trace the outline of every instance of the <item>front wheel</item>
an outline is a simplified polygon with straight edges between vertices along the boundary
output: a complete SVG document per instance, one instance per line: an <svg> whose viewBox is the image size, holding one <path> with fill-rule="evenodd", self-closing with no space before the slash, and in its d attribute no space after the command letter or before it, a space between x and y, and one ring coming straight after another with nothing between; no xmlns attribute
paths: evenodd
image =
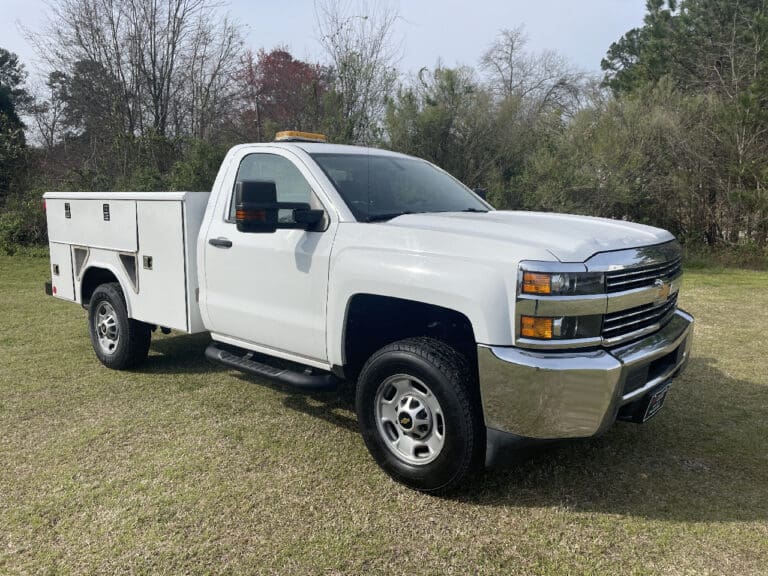
<svg viewBox="0 0 768 576"><path fill-rule="evenodd" d="M148 324L129 318L123 294L118 283L101 284L92 294L89 305L89 332L93 348L101 363L109 368L120 370L131 368L143 362L147 358L151 337L151 330Z"/></svg>
<svg viewBox="0 0 768 576"><path fill-rule="evenodd" d="M485 431L475 379L465 357L446 344L430 338L413 338L393 343L376 352L363 367L357 387L356 406L361 433L373 458L394 479L410 487L427 492L447 491L456 486L469 474L483 464L485 451Z"/></svg>

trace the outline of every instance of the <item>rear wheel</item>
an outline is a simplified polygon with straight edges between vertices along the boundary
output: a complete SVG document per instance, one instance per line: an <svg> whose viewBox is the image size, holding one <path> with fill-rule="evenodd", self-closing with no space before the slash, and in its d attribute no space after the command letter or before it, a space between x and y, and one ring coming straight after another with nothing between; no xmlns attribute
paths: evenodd
<svg viewBox="0 0 768 576"><path fill-rule="evenodd" d="M378 351L368 360L361 373L357 388L356 407L362 435L371 454L380 466L396 480L410 487L427 492L447 491L456 486L483 462L485 451L485 430L475 381L466 358L448 345L430 338L413 338L391 344Z"/></svg>
<svg viewBox="0 0 768 576"><path fill-rule="evenodd" d="M89 332L93 348L101 363L110 368L120 370L131 368L143 362L147 358L151 337L151 329L149 325L128 317L126 304L122 291L117 283L101 284L92 294L89 305Z"/></svg>

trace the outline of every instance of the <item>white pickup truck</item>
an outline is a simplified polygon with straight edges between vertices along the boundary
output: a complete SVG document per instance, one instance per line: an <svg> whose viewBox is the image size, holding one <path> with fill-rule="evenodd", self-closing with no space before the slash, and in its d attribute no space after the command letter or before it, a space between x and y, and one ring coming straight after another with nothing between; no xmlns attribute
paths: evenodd
<svg viewBox="0 0 768 576"><path fill-rule="evenodd" d="M426 492L453 488L505 440L590 437L602 433L618 419L643 423L661 408L672 379L682 371L690 354L693 318L676 306L681 277L681 250L673 236L664 230L622 221L554 214L498 211L446 172L423 160L383 150L321 143L317 136L285 132L275 143L239 145L226 155L211 192L108 193L50 192L45 194L52 273L47 292L87 308L91 340L97 357L107 368L129 369L146 359L153 329L211 333L206 356L231 367L307 390L332 390L343 378L356 385L356 409L363 438L375 461L396 480Z"/></svg>

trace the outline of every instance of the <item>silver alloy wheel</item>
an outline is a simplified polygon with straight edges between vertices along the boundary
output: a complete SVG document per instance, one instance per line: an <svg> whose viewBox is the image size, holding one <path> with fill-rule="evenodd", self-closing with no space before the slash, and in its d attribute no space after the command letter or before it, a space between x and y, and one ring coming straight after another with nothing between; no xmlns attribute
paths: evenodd
<svg viewBox="0 0 768 576"><path fill-rule="evenodd" d="M119 342L120 334L115 311L112 305L107 301L103 301L99 303L96 312L96 325L95 327L100 348L104 354L113 354L115 351Z"/></svg>
<svg viewBox="0 0 768 576"><path fill-rule="evenodd" d="M443 448L445 440L445 422L442 409L437 399L430 389L419 379L411 375L399 374L389 377L380 384L375 399L375 415L378 431L389 450L399 459L414 465L425 465L437 458Z"/></svg>

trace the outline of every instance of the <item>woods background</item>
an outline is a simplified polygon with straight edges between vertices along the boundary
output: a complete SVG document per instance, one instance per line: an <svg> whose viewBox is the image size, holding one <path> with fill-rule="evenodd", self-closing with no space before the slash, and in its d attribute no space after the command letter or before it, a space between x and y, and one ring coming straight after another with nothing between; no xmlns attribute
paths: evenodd
<svg viewBox="0 0 768 576"><path fill-rule="evenodd" d="M563 54L529 51L523 27L489 31L486 53L475 67L426 66L411 77L398 71L400 45L393 32L398 12L388 3L363 4L341 0L316 0L317 35L325 54L320 62L301 61L281 47L255 51L244 44L239 24L229 19L223 6L205 0L56 0L50 4L49 27L30 36L48 72L45 84L33 90L17 55L0 48L0 248L8 252L46 242L40 195L46 190L209 190L226 150L234 144L272 140L276 130L294 129L325 132L331 142L375 145L430 159L473 188L487 188L489 199L497 208L560 211L628 219L668 228L684 242L691 258L754 267L768 266L768 4L767 0L649 0L643 27L632 29L606 49L600 78L576 69Z"/></svg>

